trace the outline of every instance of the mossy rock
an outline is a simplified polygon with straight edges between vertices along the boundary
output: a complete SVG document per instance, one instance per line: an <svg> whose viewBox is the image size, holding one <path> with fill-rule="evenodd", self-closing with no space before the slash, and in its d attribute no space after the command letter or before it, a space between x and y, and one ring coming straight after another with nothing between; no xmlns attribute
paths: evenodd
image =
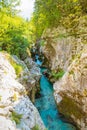
<svg viewBox="0 0 87 130"><path fill-rule="evenodd" d="M37 124L31 129L34 130L41 130L41 129ZM47 130L49 129L45 129L43 130Z"/></svg>
<svg viewBox="0 0 87 130"><path fill-rule="evenodd" d="M58 108L60 112L64 115L65 115L65 117L69 118L70 116L70 119L72 114L76 119L82 120L81 119L83 118L84 114L82 110L77 104L74 100L66 95L61 96L63 97L63 100L58 104Z"/></svg>
<svg viewBox="0 0 87 130"><path fill-rule="evenodd" d="M11 65L12 65L15 70L17 77L20 77L20 75L23 70L23 66L19 64L18 65L8 53L6 56L6 57L9 61Z"/></svg>
<svg viewBox="0 0 87 130"><path fill-rule="evenodd" d="M14 111L12 111L11 115L11 119L17 123L15 124L20 124L21 118L22 118L22 114L19 114Z"/></svg>
<svg viewBox="0 0 87 130"><path fill-rule="evenodd" d="M36 125L31 129L34 130L40 130L39 126L37 125Z"/></svg>

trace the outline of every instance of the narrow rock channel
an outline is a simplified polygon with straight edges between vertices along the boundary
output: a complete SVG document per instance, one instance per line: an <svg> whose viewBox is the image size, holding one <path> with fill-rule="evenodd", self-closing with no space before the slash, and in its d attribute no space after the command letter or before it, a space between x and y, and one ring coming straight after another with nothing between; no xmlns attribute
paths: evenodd
<svg viewBox="0 0 87 130"><path fill-rule="evenodd" d="M54 99L53 92L53 85L50 83L45 75L43 75L43 72L46 71L42 68L41 67L42 76L40 80L40 86L41 90L40 91L41 97L35 100L35 105L39 111L39 112L44 123L47 128L47 130L76 130L76 128L71 124L64 122L60 119L59 113ZM41 62L39 60L37 55L36 59L36 63L40 65Z"/></svg>

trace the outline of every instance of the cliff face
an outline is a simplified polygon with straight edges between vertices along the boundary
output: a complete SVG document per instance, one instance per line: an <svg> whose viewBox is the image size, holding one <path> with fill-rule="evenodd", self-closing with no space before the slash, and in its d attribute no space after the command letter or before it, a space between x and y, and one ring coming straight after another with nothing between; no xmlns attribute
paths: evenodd
<svg viewBox="0 0 87 130"><path fill-rule="evenodd" d="M72 61L75 57L79 55L80 51L81 51L85 48L87 47L87 43L86 45L87 40L87 36L86 31L87 33L86 17L82 17L81 19L80 17L79 24L75 29L71 28L67 29L65 27L61 26L60 26L57 28L45 30L42 36L42 40L43 38L45 42L44 45L44 47L42 47L42 50L45 56L48 60L50 68L53 70L57 70L58 67L59 69L59 67L65 70L67 70L68 66L72 63Z"/></svg>
<svg viewBox="0 0 87 130"><path fill-rule="evenodd" d="M70 29L66 29L63 27L59 27L55 29L49 29L45 31L42 37L45 41L44 47L42 47L42 50L49 63L49 67L56 72L58 72L58 69L61 69L65 71L65 73L63 77L57 81L56 82L54 85L54 95L57 102L59 111L69 118L71 117L81 130L87 129L87 36L85 32L87 32L86 19L81 19L81 21L79 23L78 27L75 28L76 32L72 33L71 33Z"/></svg>
<svg viewBox="0 0 87 130"><path fill-rule="evenodd" d="M44 130L45 128L43 123L37 110L32 103L26 94L27 93L25 87L21 84L19 83L17 79L17 74L16 76L15 71L14 69L8 60L8 57L6 53L1 53L0 51L0 130L29 130L38 125L39 126L41 130Z"/></svg>
<svg viewBox="0 0 87 130"><path fill-rule="evenodd" d="M14 64L19 64L17 65L22 66L22 70L19 75L18 77L18 81L22 84L24 84L22 85L26 88L28 96L29 96L33 103L35 101L35 97L36 93L38 93L40 89L39 82L41 75L40 69L32 59L32 58L29 57L25 59L25 61L20 60L17 56L13 56L12 58L11 56L12 61L16 63Z"/></svg>
<svg viewBox="0 0 87 130"><path fill-rule="evenodd" d="M62 78L63 79L61 79L54 84L54 91L55 89L54 95L56 100L58 104L59 111L63 113L65 116L70 117L77 123L80 129L82 129L82 130L87 128L87 50L84 50L84 53L83 51L79 58L75 59L72 63L68 68L67 71ZM58 102L58 93L62 98L61 102Z"/></svg>

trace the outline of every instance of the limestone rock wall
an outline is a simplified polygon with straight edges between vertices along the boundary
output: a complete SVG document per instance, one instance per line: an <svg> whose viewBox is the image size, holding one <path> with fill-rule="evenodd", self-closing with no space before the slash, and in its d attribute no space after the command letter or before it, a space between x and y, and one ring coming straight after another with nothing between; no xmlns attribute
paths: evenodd
<svg viewBox="0 0 87 130"><path fill-rule="evenodd" d="M17 78L20 83L24 85L27 91L28 96L31 98L32 102L36 101L35 100L35 94L39 92L40 88L39 82L41 75L40 69L32 59L32 58L29 57L24 60L25 61L20 60L17 56L14 55L12 58L15 63L22 66L23 68L23 70L21 72L19 77Z"/></svg>
<svg viewBox="0 0 87 130"><path fill-rule="evenodd" d="M68 67L67 71L63 77L58 81L54 84L54 89L55 93L54 93L56 101L58 101L57 95L59 94L62 97L61 102L58 102L58 107L61 112L68 117L70 117L70 115L73 119L78 125L81 130L87 129L87 49L85 50L84 50L80 56L81 57L79 57L73 61L71 65Z"/></svg>
<svg viewBox="0 0 87 130"><path fill-rule="evenodd" d="M23 67L23 71L21 72L19 77L18 78L19 82L20 82L27 88L25 89L30 89L31 91L33 86L34 88L37 83L38 85L38 82L41 76L40 69L32 59L28 57L28 58L25 59L25 61L20 60L17 56L14 55L12 58L16 63L17 64L21 65Z"/></svg>
<svg viewBox="0 0 87 130"><path fill-rule="evenodd" d="M84 17L79 18L79 23L77 27L73 29L74 28L70 28L66 29L64 26L60 26L56 28L50 29L45 30L42 36L42 38L45 42L44 41L44 46L41 47L41 49L47 59L48 59L49 65L52 70L55 70L60 67L61 68L66 71L68 67L72 62L72 61L75 57L79 55L80 51L81 51L85 48L87 48L87 16L82 16Z"/></svg>
<svg viewBox="0 0 87 130"><path fill-rule="evenodd" d="M8 60L7 55L7 54L0 52L0 130L31 130L34 126L38 125L41 130L44 130L45 128L45 127L36 108L34 106L26 94L26 90L24 86L17 81L17 76L16 76L14 68L13 68Z"/></svg>

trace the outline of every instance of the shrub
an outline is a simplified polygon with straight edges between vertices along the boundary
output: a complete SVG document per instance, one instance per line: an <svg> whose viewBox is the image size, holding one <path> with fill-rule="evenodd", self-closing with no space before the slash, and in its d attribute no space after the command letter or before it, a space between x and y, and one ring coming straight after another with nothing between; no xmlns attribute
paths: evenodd
<svg viewBox="0 0 87 130"><path fill-rule="evenodd" d="M36 125L31 129L34 130L41 130L38 125ZM45 130L47 130L46 128Z"/></svg>
<svg viewBox="0 0 87 130"><path fill-rule="evenodd" d="M39 126L37 125L36 125L31 129L34 130L40 130Z"/></svg>
<svg viewBox="0 0 87 130"><path fill-rule="evenodd" d="M22 114L19 114L14 111L13 111L11 115L11 119L17 123L15 124L20 124L20 121L22 117Z"/></svg>
<svg viewBox="0 0 87 130"><path fill-rule="evenodd" d="M60 71L56 73L54 72L52 72L52 76L56 79L57 79L61 78L64 74L65 72L62 70L60 70Z"/></svg>
<svg viewBox="0 0 87 130"><path fill-rule="evenodd" d="M7 54L7 58L10 62L10 63L13 67L15 70L17 77L19 77L23 69L23 65L22 67L21 65L16 63L9 54Z"/></svg>

